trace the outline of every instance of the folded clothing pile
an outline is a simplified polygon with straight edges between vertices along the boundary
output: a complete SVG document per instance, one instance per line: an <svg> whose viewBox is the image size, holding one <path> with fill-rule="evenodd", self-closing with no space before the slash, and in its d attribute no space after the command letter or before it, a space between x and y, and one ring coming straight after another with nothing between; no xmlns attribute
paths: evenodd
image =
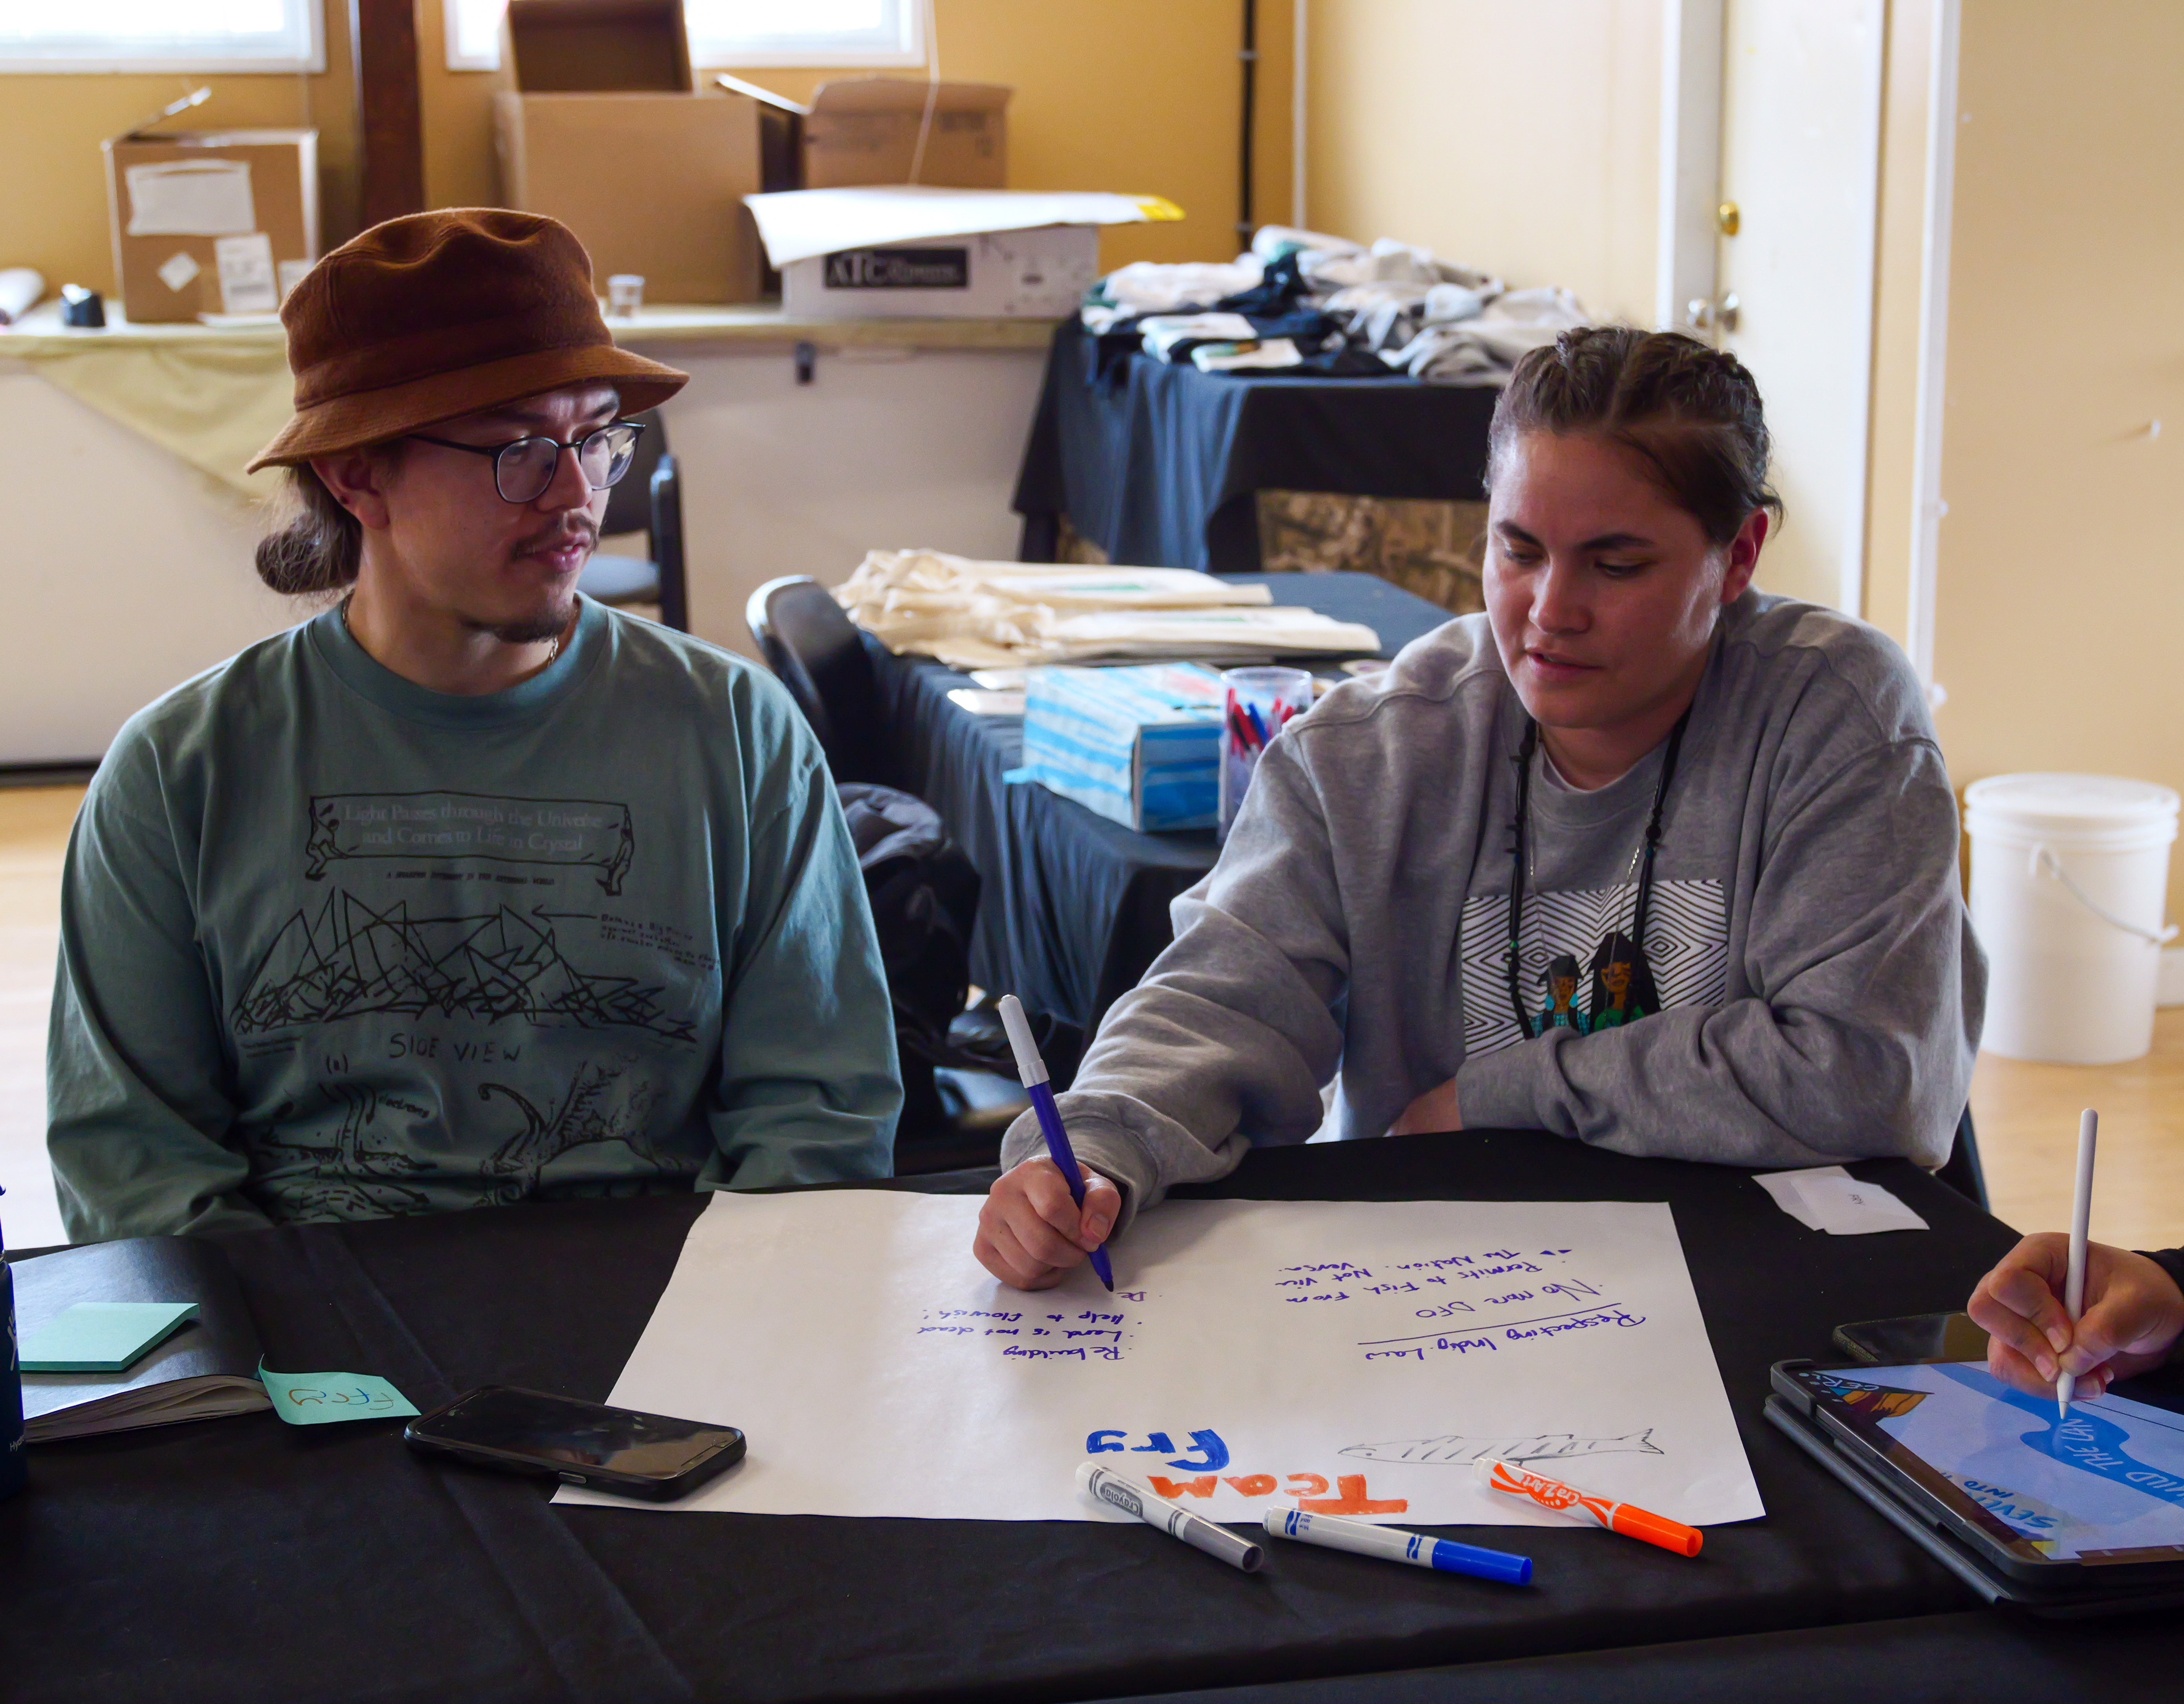
<svg viewBox="0 0 2184 1704"><path fill-rule="evenodd" d="M1479 269L1441 260L1427 249L1384 237L1368 245L1318 232L1270 225L1256 233L1251 249L1232 263L1132 264L1103 277L1086 296L1080 318L1096 339L1095 372L1110 375L1123 356L1139 349L1160 360L1192 363L1205 371L1279 370L1305 376L1354 377L1401 372L1432 383L1487 386L1502 384L1524 353L1587 321L1581 303L1557 287L1509 291L1502 281Z"/></svg>
<svg viewBox="0 0 2184 1704"><path fill-rule="evenodd" d="M1301 655L1354 656L1378 653L1379 639L1370 627L1334 620L1310 609L1273 606L1268 589L1179 569L1061 566L980 561L928 550L872 551L833 595L853 620L895 653L924 654L962 670L1115 659L1196 659L1228 664Z"/></svg>

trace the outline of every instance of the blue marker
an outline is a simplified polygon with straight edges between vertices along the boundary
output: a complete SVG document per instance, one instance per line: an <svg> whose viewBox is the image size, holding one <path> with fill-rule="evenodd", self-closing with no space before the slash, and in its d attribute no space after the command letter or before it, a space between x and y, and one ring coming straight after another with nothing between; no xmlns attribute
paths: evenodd
<svg viewBox="0 0 2184 1704"><path fill-rule="evenodd" d="M1031 1033L1028 1019L1020 1001L1013 994L1003 996L997 1005L1017 1064L1021 1081L1030 1096L1052 1160L1061 1172L1078 1207L1081 1210L1086 1196L1085 1186L1053 1096L1047 1071ZM1115 1289L1111 1265L1103 1249L1090 1252L1089 1261L1107 1291Z"/></svg>
<svg viewBox="0 0 2184 1704"><path fill-rule="evenodd" d="M1426 1536L1358 1521L1295 1511L1268 1511L1263 1520L1268 1534L1325 1547L1513 1584L1529 1584L1533 1566L1529 1557Z"/></svg>

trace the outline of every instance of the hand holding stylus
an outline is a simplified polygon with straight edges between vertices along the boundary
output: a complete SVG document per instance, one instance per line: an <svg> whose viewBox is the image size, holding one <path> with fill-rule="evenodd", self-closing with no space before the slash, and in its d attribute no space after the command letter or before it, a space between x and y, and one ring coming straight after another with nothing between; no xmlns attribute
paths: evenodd
<svg viewBox="0 0 2184 1704"><path fill-rule="evenodd" d="M2068 1275L2069 1237L2061 1232L2045 1232L2026 1237L1980 1282L1967 1307L1974 1321L1989 1333L1988 1367L1995 1377L2031 1395L2050 1396L2064 1371L2075 1373L2076 1400L2096 1399L2113 1383L2159 1366L2184 1332L2184 1292L2160 1265L2138 1254L2098 1243L2086 1243L2083 1314L2074 1327L2062 1303Z"/></svg>

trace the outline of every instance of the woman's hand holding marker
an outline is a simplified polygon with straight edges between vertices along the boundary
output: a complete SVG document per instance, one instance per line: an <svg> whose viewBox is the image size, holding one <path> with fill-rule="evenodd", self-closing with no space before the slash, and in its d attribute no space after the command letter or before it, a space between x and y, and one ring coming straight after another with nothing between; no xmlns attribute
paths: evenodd
<svg viewBox="0 0 2184 1704"><path fill-rule="evenodd" d="M1079 1165L1086 1195L1080 1212L1058 1168L1042 1154L1022 1161L995 1182L980 1213L973 1254L993 1276L1020 1289L1034 1290L1050 1288L1107 1240L1120 1214L1122 1195L1113 1182Z"/></svg>

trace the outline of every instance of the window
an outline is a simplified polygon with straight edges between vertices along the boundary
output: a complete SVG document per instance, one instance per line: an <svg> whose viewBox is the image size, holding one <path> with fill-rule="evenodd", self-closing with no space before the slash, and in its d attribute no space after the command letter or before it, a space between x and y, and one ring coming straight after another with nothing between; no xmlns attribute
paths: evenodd
<svg viewBox="0 0 2184 1704"><path fill-rule="evenodd" d="M685 0L684 10L693 60L700 66L744 67L915 66L925 64L924 0ZM498 68L499 24L506 0L446 0L447 55L450 70L489 70Z"/></svg>
<svg viewBox="0 0 2184 1704"><path fill-rule="evenodd" d="M505 0L443 0L448 69L458 70L491 70L499 68L499 24L505 9Z"/></svg>
<svg viewBox="0 0 2184 1704"><path fill-rule="evenodd" d="M922 0L685 0L693 59L705 66L866 66L923 64L925 50L921 25Z"/></svg>
<svg viewBox="0 0 2184 1704"><path fill-rule="evenodd" d="M0 70L23 72L112 72L115 71L260 72L323 71L325 65L320 0L0 0Z"/></svg>

